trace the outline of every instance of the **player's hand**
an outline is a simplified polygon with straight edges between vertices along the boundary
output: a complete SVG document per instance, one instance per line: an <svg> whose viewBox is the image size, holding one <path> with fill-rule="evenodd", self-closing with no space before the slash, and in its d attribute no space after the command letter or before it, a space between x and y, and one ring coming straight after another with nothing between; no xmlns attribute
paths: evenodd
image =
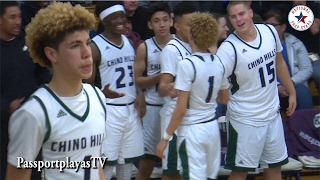
<svg viewBox="0 0 320 180"><path fill-rule="evenodd" d="M9 106L9 111L8 109L9 113L10 114L11 114L22 104L25 99L25 97L23 97L21 98L15 99L15 100L11 102Z"/></svg>
<svg viewBox="0 0 320 180"><path fill-rule="evenodd" d="M112 90L110 88L110 83L108 83L104 88L102 91L106 98L117 98L125 96L125 95L124 93L120 93Z"/></svg>
<svg viewBox="0 0 320 180"><path fill-rule="evenodd" d="M167 140L161 139L162 140L158 143L156 153L159 158L165 158L164 151L167 146L168 142Z"/></svg>
<svg viewBox="0 0 320 180"><path fill-rule="evenodd" d="M278 85L278 90L279 94L281 97L285 97L289 96L289 94L285 88L284 86L280 85Z"/></svg>
<svg viewBox="0 0 320 180"><path fill-rule="evenodd" d="M174 98L178 96L178 90L174 88L174 82L167 84L166 87L167 94L172 98Z"/></svg>
<svg viewBox="0 0 320 180"><path fill-rule="evenodd" d="M287 116L291 116L295 111L296 107L296 96L294 95L290 95L288 100L289 104L289 105L286 112Z"/></svg>
<svg viewBox="0 0 320 180"><path fill-rule="evenodd" d="M141 119L145 116L146 112L146 104L145 97L143 92L139 92L136 98L134 104L135 102L134 106L135 104L135 109L138 111L140 120L143 120Z"/></svg>

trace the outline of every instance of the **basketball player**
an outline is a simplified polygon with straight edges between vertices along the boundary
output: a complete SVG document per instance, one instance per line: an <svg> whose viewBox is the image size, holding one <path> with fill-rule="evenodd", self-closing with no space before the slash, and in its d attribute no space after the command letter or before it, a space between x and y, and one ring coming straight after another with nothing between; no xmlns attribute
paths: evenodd
<svg viewBox="0 0 320 180"><path fill-rule="evenodd" d="M122 35L124 28L125 17L126 19L124 8L120 2L112 1L101 2L100 0L96 5L95 14L99 16L105 28L102 33L94 37L91 46L93 54L93 62L97 64L97 71L94 72L91 78L91 83L93 83L96 76L100 87L104 87L110 84L110 89L125 95L118 98L107 98L106 100L108 117L106 123L107 138L103 143L102 152L105 157L108 158L104 170L104 175L107 180L111 179L113 169L116 164L117 180L127 180L131 178L133 162L137 161L144 155L144 146L143 141L141 119L144 116L143 107L144 94L135 86L134 77L134 69L135 51L129 39L124 35Z"/></svg>
<svg viewBox="0 0 320 180"><path fill-rule="evenodd" d="M183 179L198 179L202 180L211 179L216 179L220 165L220 133L217 120L215 117L215 110L217 106L216 99L222 103L226 104L229 97L229 84L228 79L224 77L224 68L219 58L206 50L210 47L216 46L219 38L219 33L218 24L211 14L207 13L196 13L190 19L188 23L190 27L189 43L192 49L192 55L178 63L178 68L176 76L175 87L179 91L177 105L174 111L169 125L163 135L162 139L157 148L157 152L158 156L163 157L163 152L176 129L178 128L177 134L179 143L179 155L182 165L182 175Z"/></svg>
<svg viewBox="0 0 320 180"><path fill-rule="evenodd" d="M73 6L69 3L57 3L55 2L45 9L40 10L31 22L26 29L26 42L31 56L35 62L43 66L53 69L53 76L50 82L37 90L24 105L23 105L12 114L9 124L9 137L7 179L30 179L31 169L23 168L17 168L17 166L26 167L17 162L17 157L22 157L26 161L34 161L41 147L44 161L63 161L66 163L68 156L70 161L77 161L82 162L91 161L91 157L101 157L101 143L105 136L105 127L106 111L104 101L104 96L100 90L87 84L82 84L82 79L89 78L92 73L92 58L91 49L89 45L90 41L88 30L94 28L95 22L95 17L84 8L79 5ZM51 168L45 169L45 179L104 179L101 167L97 168L86 166L86 168L80 168L78 172L71 168L64 169L64 172L60 172L59 168Z"/></svg>
<svg viewBox="0 0 320 180"><path fill-rule="evenodd" d="M282 48L277 32L274 27L264 24L253 24L252 18L253 12L248 1L231 1L227 8L230 20L236 31L228 37L219 48L217 54L221 59L226 69L226 76L230 77L232 85L230 99L226 118L229 123L228 131L229 135L226 162L225 168L233 170L228 179L246 179L248 171L253 171L260 165L264 170L264 179L271 180L281 180L281 165L288 163L286 145L284 139L284 135L281 117L279 110L279 103L276 78L279 78L289 93L289 106L287 110L288 117L295 111L296 103L296 98L294 87L289 75L286 65L281 54Z"/></svg>
<svg viewBox="0 0 320 180"><path fill-rule="evenodd" d="M147 113L143 120L143 135L145 146L145 152L144 159L140 160L139 165L139 170L136 179L140 180L145 179L145 180L149 179L156 161L162 161L156 155L156 147L161 138L160 125L160 116L159 112L164 102L157 92L157 88L160 77L160 53L165 46L175 35L170 34L170 28L172 25L172 19L170 15L170 8L168 4L163 2L155 2L150 5L147 11L148 17L148 27L155 32L155 36L147 40L138 47L136 60L135 61L135 80L140 89L145 89L145 94L147 106ZM142 73L147 72L146 76Z"/></svg>
<svg viewBox="0 0 320 180"><path fill-rule="evenodd" d="M164 132L170 122L171 116L176 105L177 93L174 87L174 79L176 75L177 67L179 61L187 57L191 54L191 48L188 43L188 39L189 29L187 23L189 19L194 13L196 9L192 3L186 2L181 2L175 6L173 10L174 16L174 26L176 30L176 37L168 42L168 43L162 51L160 55L161 73L160 81L158 89L159 94L162 98L164 96L165 103L160 111L161 125L161 134ZM180 179L179 172L179 164L177 150L177 136L173 133L173 139L169 143L168 147L165 151L165 156L162 160L163 174L162 178L165 180L167 179L169 180Z"/></svg>

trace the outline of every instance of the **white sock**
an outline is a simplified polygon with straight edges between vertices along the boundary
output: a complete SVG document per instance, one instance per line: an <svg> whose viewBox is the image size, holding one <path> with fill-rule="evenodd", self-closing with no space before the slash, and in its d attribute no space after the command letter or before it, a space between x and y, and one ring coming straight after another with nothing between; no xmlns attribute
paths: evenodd
<svg viewBox="0 0 320 180"><path fill-rule="evenodd" d="M132 175L133 164L131 163L129 164L120 164L116 165L116 170L117 180L130 180Z"/></svg>
<svg viewBox="0 0 320 180"><path fill-rule="evenodd" d="M111 180L112 176L112 171L113 173L114 166L106 166L103 168L103 172L106 180Z"/></svg>

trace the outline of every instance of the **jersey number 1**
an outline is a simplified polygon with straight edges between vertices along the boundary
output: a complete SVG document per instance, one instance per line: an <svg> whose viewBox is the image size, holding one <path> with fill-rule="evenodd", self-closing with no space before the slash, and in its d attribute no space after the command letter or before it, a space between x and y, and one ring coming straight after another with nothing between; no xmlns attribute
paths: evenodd
<svg viewBox="0 0 320 180"><path fill-rule="evenodd" d="M90 178L90 172L91 168L89 166L88 168L84 168L84 180L89 180ZM91 160L91 155L89 156L85 156L83 161L87 162L86 163Z"/></svg>
<svg viewBox="0 0 320 180"><path fill-rule="evenodd" d="M269 79L269 84L273 82L275 79L275 71L273 67L270 67L275 63L273 61L269 62L267 65L266 63L266 68L268 73L268 77L270 75L272 75L272 77L273 78ZM265 81L263 67L260 67L259 69L259 73L261 82L261 86L264 87L266 86L266 82Z"/></svg>
<svg viewBox="0 0 320 180"><path fill-rule="evenodd" d="M208 94L205 101L206 103L210 102L212 96L213 90L214 76L210 76L208 80L209 83L209 87Z"/></svg>

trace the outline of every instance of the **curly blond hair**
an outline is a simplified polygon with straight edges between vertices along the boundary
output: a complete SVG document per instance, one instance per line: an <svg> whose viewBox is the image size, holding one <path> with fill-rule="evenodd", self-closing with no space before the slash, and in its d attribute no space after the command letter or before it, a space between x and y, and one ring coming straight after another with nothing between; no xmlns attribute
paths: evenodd
<svg viewBox="0 0 320 180"><path fill-rule="evenodd" d="M199 47L201 49L207 49L212 46L216 45L220 35L219 33L218 24L217 22L210 13L205 12L203 13L197 12L189 19L188 24L190 27L190 31L192 36L194 40L195 45Z"/></svg>
<svg viewBox="0 0 320 180"><path fill-rule="evenodd" d="M53 66L50 61L47 57L44 52L44 48L48 46L57 50L60 44L64 39L67 34L79 30L89 30L94 28L96 20L93 14L92 14L84 8L79 5L73 6L69 3L54 2L51 5L44 9L41 9L32 20L30 24L26 28L26 44L28 47L30 55L34 62L38 63L42 66L50 68Z"/></svg>

